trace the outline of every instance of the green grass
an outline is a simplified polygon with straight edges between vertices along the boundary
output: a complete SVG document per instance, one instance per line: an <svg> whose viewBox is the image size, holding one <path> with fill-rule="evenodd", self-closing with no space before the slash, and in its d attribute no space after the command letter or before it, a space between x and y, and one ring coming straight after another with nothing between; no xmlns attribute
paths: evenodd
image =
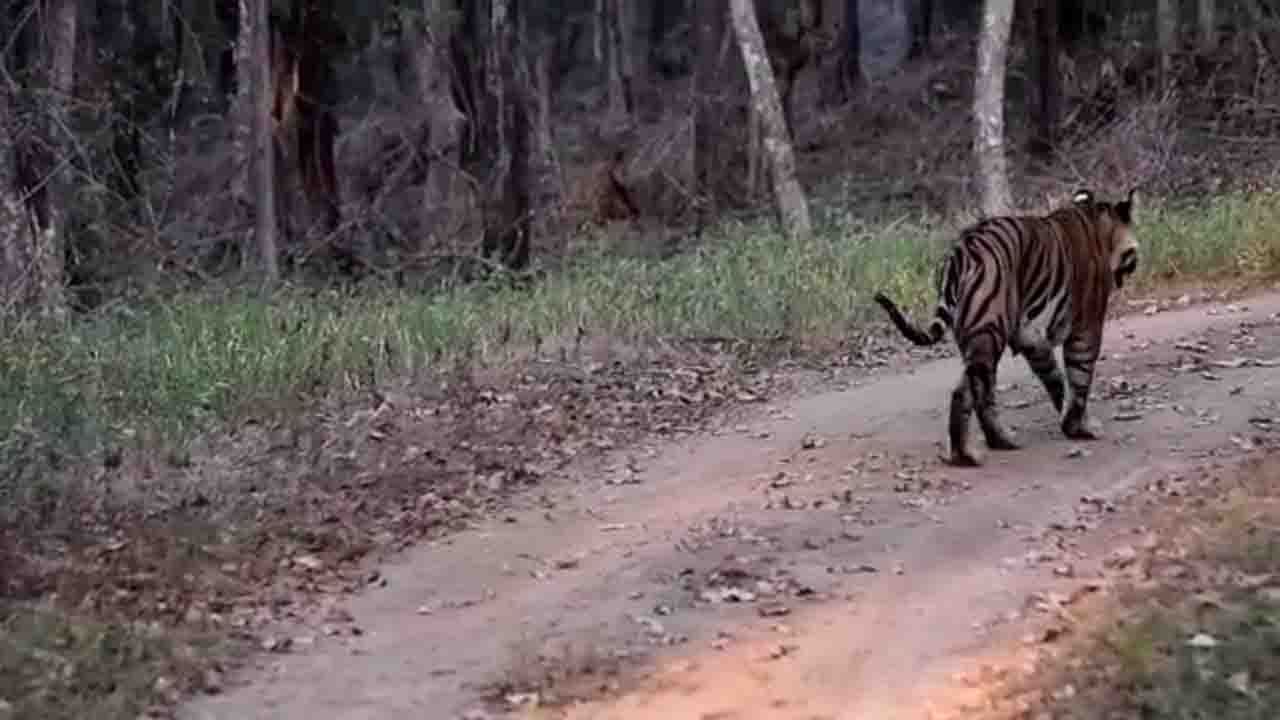
<svg viewBox="0 0 1280 720"><path fill-rule="evenodd" d="M954 228L928 219L905 219L887 226L868 227L844 212L827 212L810 242L787 242L769 228L730 223L718 228L716 239L699 251L669 261L588 258L526 290L472 286L431 295L385 292L354 297L283 292L269 300L245 294L180 296L128 312L108 313L49 334L17 328L0 343L0 507L19 507L5 493L39 494L46 467L93 455L106 445L148 440L177 441L221 421L287 407L309 394L343 392L393 377L414 376L464 360L502 361L518 351L572 337L578 329L628 342L706 336L754 340L784 336L802 345L837 340L877 312L869 297L882 288L915 310L932 301L934 264ZM1197 208L1155 208L1142 216L1143 263L1140 284L1159 279L1269 273L1280 267L1280 202L1274 194L1216 198Z"/></svg>
<svg viewBox="0 0 1280 720"><path fill-rule="evenodd" d="M1241 598L1240 603L1203 626L1170 618L1149 618L1140 632L1148 634L1153 657L1141 671L1129 667L1128 685L1135 690L1130 702L1140 708L1145 718L1162 719L1220 718L1224 720L1271 720L1280 706L1280 605L1254 598ZM1190 637L1209 637L1217 644L1211 647L1192 647Z"/></svg>
<svg viewBox="0 0 1280 720"><path fill-rule="evenodd" d="M139 627L71 618L63 613L27 606L0 604L0 718L43 720L135 720L152 707L162 707L177 693L205 686L207 658L228 652L215 642L178 643L170 633Z"/></svg>

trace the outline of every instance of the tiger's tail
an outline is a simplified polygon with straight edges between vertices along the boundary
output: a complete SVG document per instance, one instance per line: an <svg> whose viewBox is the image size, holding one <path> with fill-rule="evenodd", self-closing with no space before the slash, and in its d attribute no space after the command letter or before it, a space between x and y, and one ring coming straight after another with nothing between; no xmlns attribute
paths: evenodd
<svg viewBox="0 0 1280 720"><path fill-rule="evenodd" d="M894 324L903 335L914 344L921 346L932 346L941 340L950 326L950 320L949 313L940 305L937 310L935 316L925 330L911 322L891 299L881 292L876 292L874 299L887 313Z"/></svg>

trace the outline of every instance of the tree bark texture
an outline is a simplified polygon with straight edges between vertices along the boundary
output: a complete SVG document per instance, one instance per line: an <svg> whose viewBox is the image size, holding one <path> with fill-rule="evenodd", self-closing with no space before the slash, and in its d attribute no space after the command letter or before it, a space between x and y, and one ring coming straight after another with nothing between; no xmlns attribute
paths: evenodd
<svg viewBox="0 0 1280 720"><path fill-rule="evenodd" d="M858 0L841 0L839 16L841 20L834 29L836 40L834 56L834 62L827 63L829 70L823 73L821 88L820 103L826 107L838 106L849 101L864 84L865 78L861 62L861 45L862 35ZM822 3L818 3L817 7L822 8Z"/></svg>
<svg viewBox="0 0 1280 720"><path fill-rule="evenodd" d="M516 85L520 50L517 34L519 5L516 0L489 0L488 27L485 62L485 131L483 142L490 145L490 169L486 190L486 217L482 250L485 257L500 263L512 270L524 270L531 261L529 175L529 143L530 139L528 110Z"/></svg>
<svg viewBox="0 0 1280 720"><path fill-rule="evenodd" d="M456 220L462 216L457 212L458 172L463 161L462 152L467 118L458 107L453 94L453 74L450 67L449 49L460 24L452 0L424 0L422 18L410 35L413 39L412 60L416 85L416 99L425 110L425 130L422 150L427 164L422 221L428 233L438 238L451 236L457 231Z"/></svg>
<svg viewBox="0 0 1280 720"><path fill-rule="evenodd" d="M761 122L765 152L770 164L772 183L779 215L785 234L792 239L810 237L812 229L806 198L796 176L795 162L782 105L752 0L730 0L730 13L734 30L743 59L750 88L753 107Z"/></svg>
<svg viewBox="0 0 1280 720"><path fill-rule="evenodd" d="M720 47L724 36L728 9L725 0L702 0L696 4L694 17L696 43L693 85L694 143L693 153L695 198L695 232L700 235L708 224L716 209L715 169L718 165L718 130L724 119L724 110L718 81L720 77Z"/></svg>
<svg viewBox="0 0 1280 720"><path fill-rule="evenodd" d="M18 170L20 147L31 140L23 130L23 124L15 111L19 106L21 88L9 84L6 79L0 79L0 246L0 260L3 264L0 268L1 297L0 318L14 314L28 305L36 287L32 259L39 232L24 202L26 184Z"/></svg>
<svg viewBox="0 0 1280 720"><path fill-rule="evenodd" d="M525 190L529 203L528 244L531 250L535 242L544 241L560 232L564 191L560 163L554 141L551 97L553 49L549 29L529 27L523 42L528 48L519 66L520 74L518 86L524 90L520 102L526 119L522 127L527 137L524 145L529 156L526 163Z"/></svg>
<svg viewBox="0 0 1280 720"><path fill-rule="evenodd" d="M625 22L625 14L628 10L625 0L601 0L604 16L601 21L606 32L605 43L605 62L607 70L608 106L607 115L609 124L619 126L627 124L634 110L633 82L631 67L631 54L628 49L630 23Z"/></svg>
<svg viewBox="0 0 1280 720"><path fill-rule="evenodd" d="M1167 92L1172 88L1173 78L1173 57L1178 29L1178 4L1173 0L1157 0L1156 24L1159 61L1158 71L1159 75L1159 85L1161 92Z"/></svg>
<svg viewBox="0 0 1280 720"><path fill-rule="evenodd" d="M1218 43L1216 0L1197 0L1198 37L1200 53L1207 55L1217 51Z"/></svg>
<svg viewBox="0 0 1280 720"><path fill-rule="evenodd" d="M245 19L241 24L245 34L242 41L246 47L242 54L247 66L241 77L248 76L248 96L245 102L249 114L250 138L250 151L249 160L255 222L255 240L259 253L262 271L268 283L279 281L280 273L277 231L275 150L272 118L271 63L269 41L269 0L242 0L241 10Z"/></svg>
<svg viewBox="0 0 1280 720"><path fill-rule="evenodd" d="M934 19L934 0L906 0L906 7L910 40L908 59L916 59L929 53L932 35Z"/></svg>
<svg viewBox="0 0 1280 720"><path fill-rule="evenodd" d="M74 0L44 0L12 39L14 65L0 81L5 83L6 125L0 129L6 136L3 160L11 165L1 177L8 181L0 191L5 193L0 218L4 230L13 234L4 240L6 307L33 311L44 320L61 321L67 314L65 216L70 198L70 167L72 151L67 109L73 87L79 4Z"/></svg>
<svg viewBox="0 0 1280 720"><path fill-rule="evenodd" d="M756 14L755 18L771 65L775 83L781 98L784 116L789 128L792 129L792 99L796 81L801 71L811 63L814 57L815 35L822 25L823 9L821 0L757 0L753 3ZM844 74L851 69L842 56L842 62L836 70L837 93L850 83ZM860 64L853 68L856 83L860 75ZM860 44L860 32L854 40ZM848 32L843 40L848 41ZM857 22L856 11L853 18Z"/></svg>
<svg viewBox="0 0 1280 720"><path fill-rule="evenodd" d="M343 32L330 0L295 0L294 15L296 26L296 80L297 126L296 149L304 190L312 208L318 212L321 226L326 233L336 232L341 222L341 201L336 171L335 148L338 131L337 121L333 108L340 99L333 59L341 53L344 43Z"/></svg>
<svg viewBox="0 0 1280 720"><path fill-rule="evenodd" d="M846 100L851 99L862 86L865 80L861 63L861 39L862 35L858 0L845 0L844 24L842 29L839 78L842 97Z"/></svg>
<svg viewBox="0 0 1280 720"><path fill-rule="evenodd" d="M1057 146L1057 129L1061 105L1061 82L1058 64L1059 46L1058 9L1054 0L1036 0L1034 11L1034 20L1036 31L1034 50L1036 61L1037 84L1036 131L1032 144L1032 151L1043 158L1050 158Z"/></svg>
<svg viewBox="0 0 1280 720"><path fill-rule="evenodd" d="M1009 40L1013 15L1013 0L985 0L982 27L978 45L978 64L974 90L975 152L980 192L981 213L988 216L1009 212L1012 206L1005 149L1004 122L1005 79Z"/></svg>
<svg viewBox="0 0 1280 720"><path fill-rule="evenodd" d="M253 24L252 4L257 0L234 0L238 7L233 15L237 23L237 30L232 47L235 70L234 95L229 116L232 134L232 144L238 169L231 183L231 192L237 203L246 206L250 205L250 176L252 172L252 144L253 104L252 100Z"/></svg>

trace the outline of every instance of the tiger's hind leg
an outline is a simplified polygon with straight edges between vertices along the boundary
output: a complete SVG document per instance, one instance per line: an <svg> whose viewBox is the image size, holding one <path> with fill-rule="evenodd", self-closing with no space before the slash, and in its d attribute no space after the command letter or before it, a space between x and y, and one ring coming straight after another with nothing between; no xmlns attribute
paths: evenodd
<svg viewBox="0 0 1280 720"><path fill-rule="evenodd" d="M981 464L974 455L969 445L969 417L975 407L969 373L967 369L952 392L949 416L949 437L951 449L951 464L962 467L976 467Z"/></svg>
<svg viewBox="0 0 1280 720"><path fill-rule="evenodd" d="M1066 341L1063 351L1066 368L1066 377L1071 389L1071 396L1061 422L1061 430L1067 438L1078 440L1095 440L1099 437L1090 426L1087 410L1087 405L1097 360L1101 346L1101 328L1081 332L1073 331Z"/></svg>
<svg viewBox="0 0 1280 720"><path fill-rule="evenodd" d="M994 395L996 380L995 368L1003 351L1003 345L993 334L982 334L969 342L963 352L966 371L953 392L950 413L950 436L953 464L967 467L980 466L969 445L968 421L970 413L975 411L989 449L1000 451L1018 449L1017 445L1000 423Z"/></svg>
<svg viewBox="0 0 1280 720"><path fill-rule="evenodd" d="M988 447L994 451L1010 451L1019 449L1019 445L1013 440L1000 421L995 395L996 380L995 363L989 366L982 366L969 376L973 395L976 413Z"/></svg>
<svg viewBox="0 0 1280 720"><path fill-rule="evenodd" d="M1051 346L1028 349L1023 351L1027 364L1040 382L1049 396L1055 410L1061 415L1065 398L1065 379Z"/></svg>

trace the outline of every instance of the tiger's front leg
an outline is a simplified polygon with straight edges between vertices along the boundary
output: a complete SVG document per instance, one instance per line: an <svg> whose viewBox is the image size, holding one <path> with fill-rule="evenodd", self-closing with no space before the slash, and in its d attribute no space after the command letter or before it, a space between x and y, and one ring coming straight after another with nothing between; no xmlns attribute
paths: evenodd
<svg viewBox="0 0 1280 720"><path fill-rule="evenodd" d="M1067 380L1071 390L1071 396L1061 423L1061 429L1066 437L1077 440L1095 440L1099 437L1089 426L1087 406L1096 364L1100 352L1102 335L1100 331L1090 330L1084 332L1074 331L1067 339L1063 349Z"/></svg>

